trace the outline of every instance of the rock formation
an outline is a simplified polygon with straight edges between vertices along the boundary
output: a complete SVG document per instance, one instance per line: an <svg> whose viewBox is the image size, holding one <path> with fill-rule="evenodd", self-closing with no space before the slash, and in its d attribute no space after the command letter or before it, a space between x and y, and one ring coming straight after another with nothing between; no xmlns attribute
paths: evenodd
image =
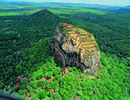
<svg viewBox="0 0 130 100"><path fill-rule="evenodd" d="M65 23L60 23L57 28L56 31L55 39L52 41L50 43L54 49L55 50L56 58L57 60L62 62L64 67L71 66L71 67L74 66L81 69L84 73L86 73L97 76L97 70L99 65L100 59L100 53L97 48L98 46L94 38L94 36L84 30L72 25Z"/></svg>

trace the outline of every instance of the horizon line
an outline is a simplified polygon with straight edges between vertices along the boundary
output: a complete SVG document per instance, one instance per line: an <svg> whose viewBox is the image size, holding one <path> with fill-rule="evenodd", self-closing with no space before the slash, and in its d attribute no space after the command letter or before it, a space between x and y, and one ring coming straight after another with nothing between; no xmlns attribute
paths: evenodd
<svg viewBox="0 0 130 100"><path fill-rule="evenodd" d="M34 3L63 3L70 4L68 3L73 4L79 4L92 5L96 5L109 6L130 6L130 5L122 5L108 4L102 4L92 3L94 4L90 3L84 3L78 2L80 3L76 2L55 2L51 1L53 2L43 1L21 1L7 0L0 0L3 2L21 2Z"/></svg>

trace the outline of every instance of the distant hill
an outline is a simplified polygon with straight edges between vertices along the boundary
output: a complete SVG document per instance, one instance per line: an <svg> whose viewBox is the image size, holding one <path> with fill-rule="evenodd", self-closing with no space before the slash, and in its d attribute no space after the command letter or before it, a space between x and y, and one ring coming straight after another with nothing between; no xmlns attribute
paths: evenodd
<svg viewBox="0 0 130 100"><path fill-rule="evenodd" d="M123 8L130 9L130 6L127 6Z"/></svg>
<svg viewBox="0 0 130 100"><path fill-rule="evenodd" d="M129 12L130 14L130 6L126 6L124 7L120 7L116 10L115 11L115 12L120 13L128 13Z"/></svg>
<svg viewBox="0 0 130 100"><path fill-rule="evenodd" d="M42 26L40 27L45 26L49 26L50 28L55 26L60 22L60 18L59 17L48 10L44 9L45 10L42 10L33 14L28 16L24 19L24 23L27 24L28 22L30 26L31 23L31 25L34 24L32 25Z"/></svg>

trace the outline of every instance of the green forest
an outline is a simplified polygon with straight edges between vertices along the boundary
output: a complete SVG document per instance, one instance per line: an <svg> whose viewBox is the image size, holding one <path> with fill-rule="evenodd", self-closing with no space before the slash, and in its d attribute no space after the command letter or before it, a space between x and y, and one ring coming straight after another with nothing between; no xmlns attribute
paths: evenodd
<svg viewBox="0 0 130 100"><path fill-rule="evenodd" d="M64 3L66 4L58 3L21 3L15 2L11 3L1 2L0 5L0 98L2 94L3 95L14 99L13 100L53 100L130 100L130 7L114 7L82 4ZM93 76L80 72L82 71L73 65L63 78L62 73L63 66L59 66L54 60L55 56L54 52L51 48L49 43L53 38L55 34L55 30L57 26L60 22L68 23L84 29L94 35L98 44L100 49L101 55L100 69L98 71L98 77Z"/></svg>

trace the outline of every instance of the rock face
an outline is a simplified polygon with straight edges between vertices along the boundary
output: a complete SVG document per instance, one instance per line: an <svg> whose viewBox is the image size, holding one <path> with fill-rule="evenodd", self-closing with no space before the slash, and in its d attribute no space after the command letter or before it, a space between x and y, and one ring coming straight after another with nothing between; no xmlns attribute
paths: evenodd
<svg viewBox="0 0 130 100"><path fill-rule="evenodd" d="M70 66L74 66L81 69L84 73L86 73L97 76L97 70L99 65L100 59L100 53L97 48L98 46L95 40L94 41L94 36L84 30L69 24L65 23L60 23L56 30L56 33L55 38L52 42L51 40L51 44L55 51L56 57L57 60L62 62L64 67Z"/></svg>

